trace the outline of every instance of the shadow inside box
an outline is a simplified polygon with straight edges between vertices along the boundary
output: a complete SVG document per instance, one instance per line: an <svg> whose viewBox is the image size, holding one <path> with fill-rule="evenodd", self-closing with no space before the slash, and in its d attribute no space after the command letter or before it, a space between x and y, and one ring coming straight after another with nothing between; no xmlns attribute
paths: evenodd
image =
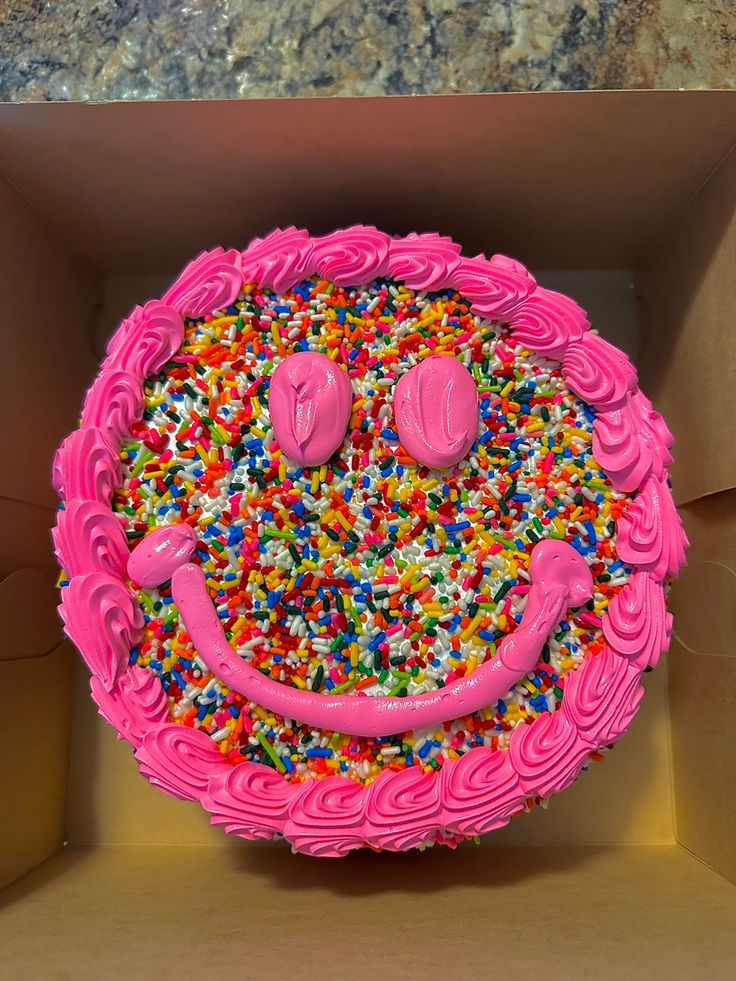
<svg viewBox="0 0 736 981"><path fill-rule="evenodd" d="M443 846L405 852L374 851L367 848L354 851L339 859L316 858L290 851L282 842L254 843L236 842L231 849L232 866L251 875L261 876L271 886L298 891L326 891L344 897L389 894L425 895L444 892L455 887L478 887L487 890L507 890L509 885L539 876L565 872L594 860L606 846L498 846L466 842L454 849Z"/></svg>

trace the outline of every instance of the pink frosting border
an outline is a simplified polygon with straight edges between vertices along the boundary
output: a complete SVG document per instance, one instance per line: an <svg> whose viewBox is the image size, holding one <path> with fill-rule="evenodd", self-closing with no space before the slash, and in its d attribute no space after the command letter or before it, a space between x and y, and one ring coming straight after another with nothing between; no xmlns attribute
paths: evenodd
<svg viewBox="0 0 736 981"><path fill-rule="evenodd" d="M575 780L592 751L610 745L624 733L642 698L641 674L668 644L671 621L664 604L664 577L678 572L687 544L666 479L672 438L663 420L638 389L635 369L624 355L593 333L583 311L571 300L539 286L521 263L503 256L465 258L452 240L430 233L391 237L371 226L353 226L316 239L293 226L253 241L244 251L216 249L191 261L163 297L138 308L119 326L88 401L82 425L62 443L53 463L54 484L68 508L60 513L55 540L57 558L73 577L63 589L60 611L67 630L92 671L91 693L103 717L132 745L142 773L172 796L198 801L226 831L252 840L282 835L294 849L311 855L335 857L364 846L399 851L433 842L453 844L463 836L480 834L506 824L529 797L556 794ZM129 664L129 646L140 629L135 600L120 561L120 536L109 511L110 495L119 478L116 441L136 419L138 392L146 376L159 369L177 350L185 330L182 317L228 306L243 278L284 290L314 272L346 285L396 271L417 288L463 288L477 314L500 319L532 350L560 362L569 387L597 410L593 435L605 458L610 479L617 489L642 492L642 505L627 508L623 548L636 573L618 594L614 609L603 617L605 648L573 674L560 710L514 730L508 751L479 747L427 774L416 768L385 772L368 787L339 775L292 785L262 763L227 764L207 734L168 722L165 696L153 675ZM106 418L103 376L116 382Z"/></svg>

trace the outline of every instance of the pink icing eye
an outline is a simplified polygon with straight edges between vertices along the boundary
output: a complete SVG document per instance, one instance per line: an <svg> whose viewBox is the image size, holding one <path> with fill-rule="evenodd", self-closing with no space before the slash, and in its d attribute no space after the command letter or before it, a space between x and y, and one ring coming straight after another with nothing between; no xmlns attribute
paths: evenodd
<svg viewBox="0 0 736 981"><path fill-rule="evenodd" d="M395 397L395 415L397 430L403 446L419 463L429 467L448 468L459 462L472 446L477 436L479 411L477 387L469 371L451 355L432 355L405 373L397 383Z"/></svg>
<svg viewBox="0 0 736 981"><path fill-rule="evenodd" d="M269 391L269 405L274 434L287 458L303 466L319 466L327 461L343 441L350 416L352 403L352 388L348 375L323 353L303 352L292 355L279 364L272 376Z"/></svg>

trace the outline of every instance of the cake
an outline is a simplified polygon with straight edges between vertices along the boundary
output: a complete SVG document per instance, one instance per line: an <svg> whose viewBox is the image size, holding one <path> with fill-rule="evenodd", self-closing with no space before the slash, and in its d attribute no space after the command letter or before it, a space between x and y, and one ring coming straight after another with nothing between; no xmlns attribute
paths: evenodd
<svg viewBox="0 0 736 981"><path fill-rule="evenodd" d="M668 646L671 625L664 594L687 545L668 485L672 435L642 392L629 359L592 330L584 311L571 299L540 286L519 262L501 255L464 257L457 243L433 233L391 237L372 227L355 226L319 238L293 227L253 240L245 250L215 248L194 258L164 295L135 308L115 332L84 402L80 427L64 440L53 463L53 483L61 499L53 541L62 571L60 616L91 672L90 692L103 717L131 744L141 773L174 797L198 801L227 832L251 839L285 838L297 852L336 857L359 847L398 850L477 839L563 790L625 732L644 694L641 679Z"/></svg>

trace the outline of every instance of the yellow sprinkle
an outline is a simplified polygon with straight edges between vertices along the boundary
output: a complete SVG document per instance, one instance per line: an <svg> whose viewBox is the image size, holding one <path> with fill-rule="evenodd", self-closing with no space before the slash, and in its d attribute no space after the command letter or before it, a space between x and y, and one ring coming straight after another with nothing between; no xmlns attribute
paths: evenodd
<svg viewBox="0 0 736 981"><path fill-rule="evenodd" d="M510 380L503 388L500 393L500 398L506 398L509 394L514 389L515 385L515 380Z"/></svg>
<svg viewBox="0 0 736 981"><path fill-rule="evenodd" d="M352 526L348 519L342 512L338 511L334 515L337 521L339 522L346 532L352 531Z"/></svg>
<svg viewBox="0 0 736 981"><path fill-rule="evenodd" d="M213 329L228 324L236 323L238 319L238 316L223 316L225 317L216 318L207 322L204 326L208 329Z"/></svg>
<svg viewBox="0 0 736 981"><path fill-rule="evenodd" d="M477 614L461 634L461 641L468 641L475 633L483 619L483 615ZM499 619L499 626L500 624L500 617Z"/></svg>

